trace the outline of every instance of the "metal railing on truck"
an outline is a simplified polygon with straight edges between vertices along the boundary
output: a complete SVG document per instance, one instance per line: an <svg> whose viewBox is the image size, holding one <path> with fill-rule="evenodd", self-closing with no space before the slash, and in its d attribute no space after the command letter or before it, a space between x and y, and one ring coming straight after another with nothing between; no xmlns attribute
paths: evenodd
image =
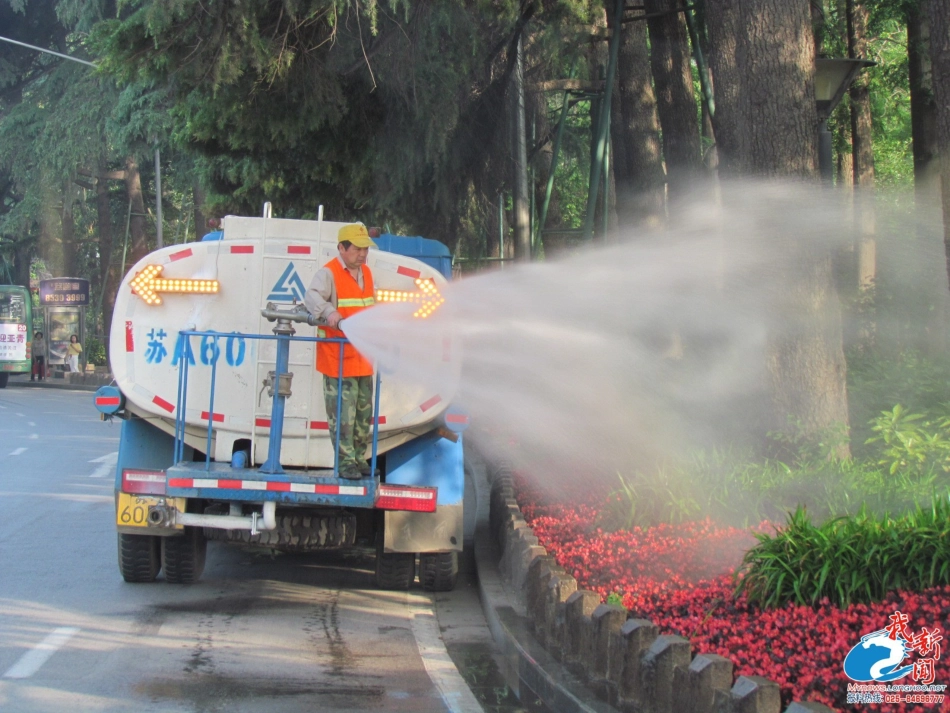
<svg viewBox="0 0 950 713"><path fill-rule="evenodd" d="M290 393L290 379L281 378L288 375L290 342L335 343L339 345L339 371L337 377L337 415L335 427L333 477L339 478L339 444L342 408L344 348L349 342L347 338L324 337L296 337L291 322L302 322L315 326L314 318L300 306L282 312L271 302L260 313L270 321L276 321L273 335L255 334L240 334L240 338L264 341L272 340L277 342L275 370L269 374L263 385L271 387L272 395L268 458L259 468L260 472L271 474L284 473L280 460L285 401ZM220 350L216 340L236 337L234 333L192 330L180 330L183 354L190 353L190 337L209 337L214 339L208 411L207 441L205 451L205 471L211 471L211 446L213 434L215 387ZM189 360L183 357L180 361L177 400L179 407L176 413L174 441L174 463L181 463L184 459ZM380 375L377 369L374 387L372 449L370 472L376 474L379 418ZM250 441L254 442L256 424L252 418Z"/></svg>

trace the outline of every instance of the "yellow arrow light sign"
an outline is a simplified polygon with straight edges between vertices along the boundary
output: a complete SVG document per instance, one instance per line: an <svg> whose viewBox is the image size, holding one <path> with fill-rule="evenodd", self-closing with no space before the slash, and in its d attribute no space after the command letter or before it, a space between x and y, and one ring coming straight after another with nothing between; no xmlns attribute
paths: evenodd
<svg viewBox="0 0 950 713"><path fill-rule="evenodd" d="M382 302L421 302L419 309L413 313L413 317L426 318L445 302L432 279L416 278L415 283L419 288L420 292L413 292L389 290L376 290L376 300Z"/></svg>
<svg viewBox="0 0 950 713"><path fill-rule="evenodd" d="M163 303L157 293L161 292L170 293L188 293L213 294L219 292L219 284L217 280L182 279L172 279L160 278L163 268L159 265L148 265L134 277L130 284L133 293L138 294L148 305L158 305Z"/></svg>

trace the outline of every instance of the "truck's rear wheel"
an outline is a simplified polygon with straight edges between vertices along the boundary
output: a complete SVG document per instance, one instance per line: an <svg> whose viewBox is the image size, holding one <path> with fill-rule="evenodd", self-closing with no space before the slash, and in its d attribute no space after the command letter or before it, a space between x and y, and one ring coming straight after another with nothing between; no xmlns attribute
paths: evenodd
<svg viewBox="0 0 950 713"><path fill-rule="evenodd" d="M376 563L376 584L380 589L391 590L408 590L415 579L415 553L388 553L383 551L383 537L381 531L377 540Z"/></svg>
<svg viewBox="0 0 950 713"><path fill-rule="evenodd" d="M183 536L161 537L161 559L166 581L176 584L190 584L196 582L200 577L204 568L206 555L207 541L202 534L202 528L192 527L185 527L185 532Z"/></svg>
<svg viewBox="0 0 950 713"><path fill-rule="evenodd" d="M451 591L455 588L458 572L458 553L454 551L443 553L420 553L420 580L423 587L426 591L439 592Z"/></svg>
<svg viewBox="0 0 950 713"><path fill-rule="evenodd" d="M9 372L0 372L0 389L7 387L9 376Z"/></svg>
<svg viewBox="0 0 950 713"><path fill-rule="evenodd" d="M133 583L145 583L154 581L161 568L161 538L155 536L120 534L118 536L118 560L119 570L125 582Z"/></svg>

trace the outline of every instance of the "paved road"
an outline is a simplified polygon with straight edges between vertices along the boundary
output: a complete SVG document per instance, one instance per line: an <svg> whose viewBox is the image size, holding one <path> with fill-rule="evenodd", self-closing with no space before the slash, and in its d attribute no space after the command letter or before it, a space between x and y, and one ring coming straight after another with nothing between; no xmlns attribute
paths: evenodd
<svg viewBox="0 0 950 713"><path fill-rule="evenodd" d="M117 572L112 487L120 424L99 422L88 392L31 388L9 388L0 392L0 711L13 713L103 711L227 713L303 711L479 711L478 699L491 711L517 710L493 674L489 639L470 578L463 576L455 593L433 597L416 588L407 593L379 592L372 585L372 553L270 556L210 542L205 573L198 585L125 584ZM458 663L476 693L466 687L452 659Z"/></svg>

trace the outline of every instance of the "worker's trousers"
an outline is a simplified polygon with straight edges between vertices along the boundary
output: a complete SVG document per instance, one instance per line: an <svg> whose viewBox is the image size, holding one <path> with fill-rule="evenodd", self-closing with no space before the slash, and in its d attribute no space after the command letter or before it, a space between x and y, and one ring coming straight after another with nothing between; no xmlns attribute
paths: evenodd
<svg viewBox="0 0 950 713"><path fill-rule="evenodd" d="M368 451L372 444L372 402L373 376L361 376L342 378L342 395L339 422L340 433L337 445L340 472L349 469L359 469L364 466ZM331 439L336 440L338 389L338 378L324 375L324 387L325 403Z"/></svg>

